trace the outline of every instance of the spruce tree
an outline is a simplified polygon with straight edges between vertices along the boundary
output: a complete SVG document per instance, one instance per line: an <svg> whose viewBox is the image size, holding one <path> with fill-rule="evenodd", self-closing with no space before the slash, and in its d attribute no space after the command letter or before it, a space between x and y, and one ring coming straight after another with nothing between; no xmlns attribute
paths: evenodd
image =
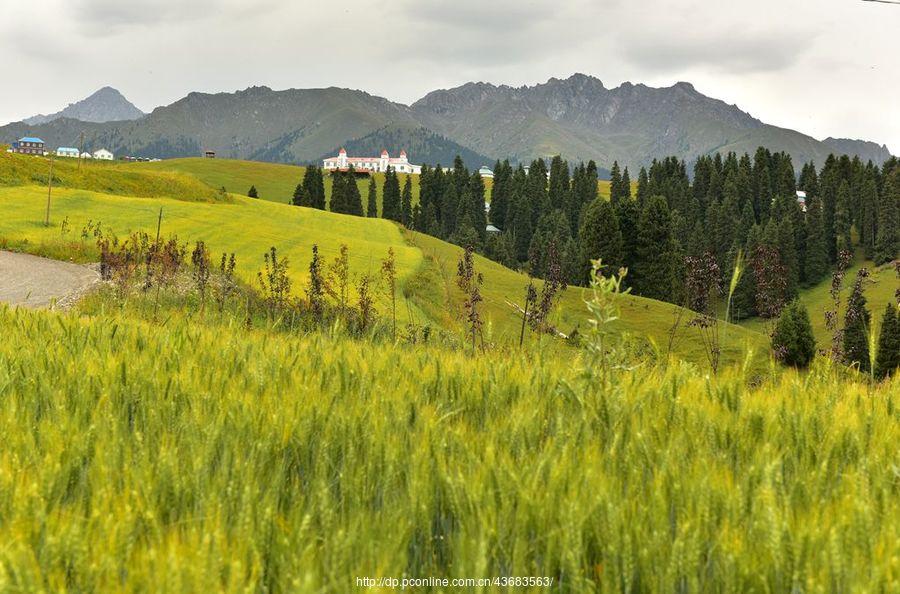
<svg viewBox="0 0 900 594"><path fill-rule="evenodd" d="M646 168L642 167L640 168L636 193L636 198L639 210L642 210L649 195L649 180Z"/></svg>
<svg viewBox="0 0 900 594"><path fill-rule="evenodd" d="M800 277L799 271L800 256L796 249L794 224L790 216L784 216L777 225L777 248L786 273L786 298L792 298L797 295Z"/></svg>
<svg viewBox="0 0 900 594"><path fill-rule="evenodd" d="M309 200L309 195L306 191L301 180L301 182L296 187L292 199L292 204L296 206L307 207L310 205Z"/></svg>
<svg viewBox="0 0 900 594"><path fill-rule="evenodd" d="M457 192L457 186L452 181L446 185L442 199L441 218L441 237L445 238L449 238L455 233L458 222L458 216L460 209L460 198Z"/></svg>
<svg viewBox="0 0 900 594"><path fill-rule="evenodd" d="M610 174L610 200L614 207L617 205L621 198L620 196L622 179L620 169L617 161L614 161Z"/></svg>
<svg viewBox="0 0 900 594"><path fill-rule="evenodd" d="M517 263L515 253L514 239L511 233L507 232L490 234L485 245L485 253L486 257L507 267L513 269L517 268Z"/></svg>
<svg viewBox="0 0 900 594"><path fill-rule="evenodd" d="M357 185L354 171L351 165L346 182L346 186L347 214L358 216L364 216L361 194Z"/></svg>
<svg viewBox="0 0 900 594"><path fill-rule="evenodd" d="M366 216L370 218L378 218L377 203L377 185L373 175L370 179L368 186L367 205Z"/></svg>
<svg viewBox="0 0 900 594"><path fill-rule="evenodd" d="M839 185L836 199L835 208L834 227L836 242L836 247L838 251L847 251L852 252L851 231L851 195L849 183L845 180Z"/></svg>
<svg viewBox="0 0 900 594"><path fill-rule="evenodd" d="M807 284L813 285L820 281L827 274L829 267L829 261L827 245L825 240L822 216L822 201L814 198L808 205L805 222L806 228L806 249L804 253L804 267Z"/></svg>
<svg viewBox="0 0 900 594"><path fill-rule="evenodd" d="M761 162L760 152L758 150L756 160L754 164L753 180L754 194L754 208L757 220L764 225L769 219L773 197L771 181L767 160L763 157Z"/></svg>
<svg viewBox="0 0 900 594"><path fill-rule="evenodd" d="M406 174L402 195L401 206L401 221L404 226L411 228L413 220L412 211L412 186L411 175Z"/></svg>
<svg viewBox="0 0 900 594"><path fill-rule="evenodd" d="M900 366L900 311L896 305L888 302L883 317L879 337L874 374L877 379L884 379L896 373Z"/></svg>
<svg viewBox="0 0 900 594"><path fill-rule="evenodd" d="M591 165L586 165L582 162L575 170L573 177L569 203L567 207L567 212L572 228L573 234L576 234L579 227L580 218L585 207L598 197L598 180L596 176L596 167Z"/></svg>
<svg viewBox="0 0 900 594"><path fill-rule="evenodd" d="M510 197L512 178L512 170L508 161L500 162L498 161L495 166L495 170L491 192L490 211L490 220L493 225L502 230L507 229L507 214L510 203Z"/></svg>
<svg viewBox="0 0 900 594"><path fill-rule="evenodd" d="M815 352L815 341L809 317L806 309L798 300L794 300L783 310L775 326L771 341L773 351L776 359L785 365L800 368L806 368L814 358Z"/></svg>
<svg viewBox="0 0 900 594"><path fill-rule="evenodd" d="M870 314L866 307L866 299L863 293L863 280L867 276L866 269L861 269L858 274L852 291L848 301L844 324L843 337L843 353L845 363L849 365L857 364L861 372L869 372L870 366L868 339L868 332L871 319Z"/></svg>
<svg viewBox="0 0 900 594"><path fill-rule="evenodd" d="M569 201L570 181L570 174L568 164L558 155L551 160L550 174L548 184L548 196L550 208L565 209Z"/></svg>
<svg viewBox="0 0 900 594"><path fill-rule="evenodd" d="M807 193L807 199L818 197L818 180L817 171L814 162L809 162L803 166L799 180L798 189Z"/></svg>
<svg viewBox="0 0 900 594"><path fill-rule="evenodd" d="M347 213L346 184L347 174L343 172L336 172L332 174L332 182L331 197L329 203L331 212L340 213Z"/></svg>
<svg viewBox="0 0 900 594"><path fill-rule="evenodd" d="M754 269L751 263L751 259L759 243L761 230L759 225L754 225L748 232L743 251L745 266L732 298L731 313L732 319L737 320L745 319L758 315L756 304L757 283ZM703 229L699 228L695 233L703 233ZM691 255L696 257L695 253Z"/></svg>
<svg viewBox="0 0 900 594"><path fill-rule="evenodd" d="M400 222L402 217L401 193L399 184L399 180L393 168L388 165L385 176L382 193L382 218Z"/></svg>
<svg viewBox="0 0 900 594"><path fill-rule="evenodd" d="M305 199L308 200L308 206L321 210L325 210L326 206L326 197L324 183L323 171L320 167L314 166L308 166L304 174L303 187L306 195Z"/></svg>
<svg viewBox="0 0 900 594"><path fill-rule="evenodd" d="M796 180L795 173L790 155L786 153L779 153L778 174L776 191L776 195L788 197L795 200L796 192Z"/></svg>
<svg viewBox="0 0 900 594"><path fill-rule="evenodd" d="M528 251L531 244L533 229L531 221L532 215L531 216L532 209L530 203L528 190L525 183L522 183L520 187L515 188L512 198L512 207L509 213L512 219L511 224L511 228L515 241L515 254L518 261L523 262L528 261Z"/></svg>
<svg viewBox="0 0 900 594"><path fill-rule="evenodd" d="M631 181L629 171L627 166L623 170L621 181L619 195L619 200L620 202L632 199L631 188Z"/></svg>
<svg viewBox="0 0 900 594"><path fill-rule="evenodd" d="M858 230L860 243L867 259L874 259L875 247L877 238L878 206L879 202L877 185L874 177L868 176L862 183L859 200L860 206Z"/></svg>
<svg viewBox="0 0 900 594"><path fill-rule="evenodd" d="M248 191L247 196L254 199L259 198L258 192L255 186L256 185L251 185L250 189Z"/></svg>
<svg viewBox="0 0 900 594"><path fill-rule="evenodd" d="M546 278L549 271L551 252L555 249L565 265L567 259L566 252L571 236L567 216L560 210L554 209L541 217L533 235L528 251L528 267L532 275L541 278ZM570 258L574 255L568 254Z"/></svg>
<svg viewBox="0 0 900 594"><path fill-rule="evenodd" d="M527 175L528 200L532 210L532 228L536 228L539 219L551 210L548 194L548 180L546 164L543 159L537 159L532 162Z"/></svg>
<svg viewBox="0 0 900 594"><path fill-rule="evenodd" d="M580 251L577 279L579 284L585 284L589 279L592 260L601 259L608 270L614 271L619 267L624 265L623 240L616 214L616 210L610 202L597 198L586 207L584 213L578 235L577 245Z"/></svg>
<svg viewBox="0 0 900 594"><path fill-rule="evenodd" d="M472 248L473 250L480 251L482 247L482 241L473 224L471 215L467 210L458 220L458 225L448 240L450 242L465 248Z"/></svg>
<svg viewBox="0 0 900 594"><path fill-rule="evenodd" d="M670 299L673 285L673 244L671 216L666 199L661 196L651 196L641 214L638 234L637 257L635 264L633 285L638 293L646 297L664 300Z"/></svg>
<svg viewBox="0 0 900 594"><path fill-rule="evenodd" d="M897 167L887 178L883 187L883 193L878 210L877 234L874 252L874 257L876 265L892 261L896 258L900 249L900 203L900 167Z"/></svg>
<svg viewBox="0 0 900 594"><path fill-rule="evenodd" d="M637 244L640 214L637 202L632 199L628 199L621 202L616 210L616 216L622 239L622 252L620 265L626 268L630 271L634 268L637 257ZM625 282L629 282L627 276Z"/></svg>
<svg viewBox="0 0 900 594"><path fill-rule="evenodd" d="M833 155L829 155L819 177L819 192L823 209L823 230L830 262L837 262L837 245L835 229L835 221L838 185L839 185L837 160Z"/></svg>
<svg viewBox="0 0 900 594"><path fill-rule="evenodd" d="M415 224L416 230L439 238L441 229L440 224L437 219L437 210L434 202L429 201L424 207L420 209L420 215Z"/></svg>
<svg viewBox="0 0 900 594"><path fill-rule="evenodd" d="M469 176L469 182L466 188L467 192L466 196L469 201L469 211L471 214L471 222L482 244L486 238L487 216L485 204L485 190L484 181L479 173L476 171Z"/></svg>

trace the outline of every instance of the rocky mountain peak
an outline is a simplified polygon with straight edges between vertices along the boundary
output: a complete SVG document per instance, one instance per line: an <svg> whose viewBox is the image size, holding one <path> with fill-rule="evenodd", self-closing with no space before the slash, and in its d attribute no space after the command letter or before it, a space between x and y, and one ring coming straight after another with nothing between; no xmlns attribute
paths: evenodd
<svg viewBox="0 0 900 594"><path fill-rule="evenodd" d="M47 123L62 118L68 118L85 122L100 123L141 119L145 114L131 103L117 90L109 86L105 86L100 89L85 99L69 105L59 112L49 115L40 114L23 120L26 124L37 125Z"/></svg>

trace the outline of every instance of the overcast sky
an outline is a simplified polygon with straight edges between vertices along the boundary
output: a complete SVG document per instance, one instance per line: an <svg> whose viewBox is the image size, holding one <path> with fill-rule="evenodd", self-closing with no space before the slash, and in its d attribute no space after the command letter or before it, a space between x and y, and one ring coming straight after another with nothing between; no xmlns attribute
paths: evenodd
<svg viewBox="0 0 900 594"><path fill-rule="evenodd" d="M231 91L262 84L276 89L333 86L356 88L408 104L429 91L475 80L515 85L532 84L581 72L599 77L609 88L626 81L664 87L681 80L692 82L700 92L735 104L764 121L824 138L828 136L861 138L888 144L894 153L900 152L900 6L852 0L768 0L717 2L710 0L455 0L448 2L405 0L328 2L301 0L0 0L0 123L56 111L106 85L114 86L144 111L172 102L192 91Z"/></svg>

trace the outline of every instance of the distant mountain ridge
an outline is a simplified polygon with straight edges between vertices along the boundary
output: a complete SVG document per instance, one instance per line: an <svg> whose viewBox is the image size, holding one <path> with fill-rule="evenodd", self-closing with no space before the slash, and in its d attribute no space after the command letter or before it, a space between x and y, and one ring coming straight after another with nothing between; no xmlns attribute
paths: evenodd
<svg viewBox="0 0 900 594"><path fill-rule="evenodd" d="M882 162L890 157L889 151L872 143L845 141L828 144L801 133L768 125L735 106L699 93L690 83L680 82L664 89L626 83L608 90L598 78L576 74L566 79L552 78L546 83L518 88L481 83L469 83L453 89L432 92L413 104L412 109L427 126L465 146L484 153L506 155L525 161L560 153L574 160L595 159L607 167L614 161L635 167L672 154L689 162L704 154L732 151L752 153L758 146L789 152L797 163L815 160L821 163L831 151L841 151Z"/></svg>
<svg viewBox="0 0 900 594"><path fill-rule="evenodd" d="M88 120L84 104L97 104L90 99L74 104L49 121L15 123L0 128L0 143L25 135L39 135L51 146L70 143L84 129L89 147L106 147L117 153L166 158L198 155L202 150L213 150L223 157L299 163L315 162L343 145L353 152L406 148L412 161L418 163L447 163L447 155L457 151L471 168L505 158L521 163L558 154L572 161L595 159L601 169L608 169L614 160L633 169L672 154L690 163L701 155L723 152L753 153L758 146L789 153L797 166L811 160L821 164L831 151L853 155L881 164L891 156L887 148L872 142L830 138L822 141L796 131L772 126L723 101L703 95L685 81L663 89L628 82L609 90L595 77L577 73L565 79L552 78L545 83L517 88L480 82L432 92L408 106L357 90L336 88L273 90L267 87L253 87L233 93L194 93L137 119L100 122Z"/></svg>
<svg viewBox="0 0 900 594"><path fill-rule="evenodd" d="M117 90L107 86L102 88L88 97L70 105L57 113L49 115L37 115L23 120L25 124L34 125L44 124L62 118L69 118L85 122L98 123L135 120L144 117L145 114L131 103Z"/></svg>
<svg viewBox="0 0 900 594"><path fill-rule="evenodd" d="M830 137L823 140L823 143L833 149L835 152L844 154L857 155L865 162L871 160L876 163L882 163L891 158L891 152L885 144L880 145L874 142L852 139L834 138Z"/></svg>

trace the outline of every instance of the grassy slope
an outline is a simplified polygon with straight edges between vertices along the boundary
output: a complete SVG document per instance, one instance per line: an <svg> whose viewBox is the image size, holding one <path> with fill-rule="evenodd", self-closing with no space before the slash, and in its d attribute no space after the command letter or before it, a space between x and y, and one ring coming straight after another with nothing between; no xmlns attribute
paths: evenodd
<svg viewBox="0 0 900 594"><path fill-rule="evenodd" d="M389 248L394 247L401 278L409 277L421 263L421 253L405 244L398 226L386 221L371 220L238 197L230 204L193 204L167 199L149 201L130 197L114 196L79 190L61 190L56 192L52 207L51 228L42 227L45 191L35 187L0 189L0 235L14 244L23 237L33 243L58 241L62 238L60 224L67 217L71 233L65 238L79 244L81 230L89 220L102 222L104 230L109 229L121 237L136 231L155 232L159 208L163 209L162 235L177 234L180 240L204 240L216 259L223 252L235 252L237 261L237 273L246 281L255 282L256 272L262 268L264 252L274 245L290 262L290 271L297 293L302 290L313 244L318 244L324 261L329 262L337 255L341 242L350 246L351 268L354 274L376 273Z"/></svg>
<svg viewBox="0 0 900 594"><path fill-rule="evenodd" d="M134 163L125 166L137 170L168 171L188 174L215 188L225 187L228 192L245 195L252 184L256 186L261 199L275 202L288 203L292 198L296 186L303 178L305 167L289 165L237 160L192 158L167 160L153 163ZM358 185L365 209L368 192L368 179L359 179ZM375 174L378 193L378 203L380 208L382 187L384 180L383 174ZM418 176L413 176L413 202L418 200ZM331 195L331 177L326 175L325 181L326 197ZM401 190L405 181L405 176L400 174Z"/></svg>
<svg viewBox="0 0 900 594"><path fill-rule="evenodd" d="M456 331L460 325L456 320L455 273L460 248L421 234L412 234L408 244L397 226L386 221L363 219L234 196L234 204L194 204L164 199L154 201L75 190L57 190L53 203L51 228L42 227L45 193L41 187L28 187L0 189L0 236L14 245L26 239L32 243L54 243L66 238L74 243L73 252L77 251L81 229L89 220L98 221L121 236L140 230L154 232L160 206L164 209L163 234L177 234L181 240L204 240L215 256L224 251L236 252L239 276L252 283L263 264L262 255L273 244L290 260L295 292L302 291L312 244L318 244L325 262L333 260L342 242L350 247L352 274L376 273L390 246L394 248L405 297L399 306L400 319L435 324ZM484 291L487 304L487 317L495 341L505 344L517 341L519 322L504 300L520 300L526 277L480 257L477 264L487 279ZM673 306L632 296L624 299L624 328L665 345L665 333L673 318ZM565 294L559 327L566 332L583 323L585 310L579 289L571 289ZM745 342L761 353L762 335L732 326L726 354L728 359L740 358ZM704 358L691 329L675 351L692 360L700 362ZM62 239L60 223L67 218L71 233Z"/></svg>
<svg viewBox="0 0 900 594"><path fill-rule="evenodd" d="M864 285L868 308L876 325L880 323L886 304L893 301L898 282L896 271L890 264L876 268L871 261L864 261L858 257L846 274L841 294L840 320L842 325L846 303L855 280L857 271L863 267L867 267L870 274L869 281ZM831 282L830 277L812 288L801 290L800 299L807 308L819 348L824 348L831 344L831 335L826 327L825 312L833 308L833 302L830 294ZM740 323L745 327L760 332L765 332L766 322L758 317Z"/></svg>
<svg viewBox="0 0 900 594"><path fill-rule="evenodd" d="M754 389L736 369L710 380L684 364L616 373L609 384L583 375L584 362L492 353L479 358L420 345L412 348L313 335L301 337L174 319L165 324L143 324L113 311L95 318L0 309L0 436L0 592L347 592L360 590L355 577L420 577L549 576L553 588L487 587L477 591L897 592L900 512L896 482L900 379L876 389L820 367L809 374L786 372Z"/></svg>
<svg viewBox="0 0 900 594"><path fill-rule="evenodd" d="M193 176L171 170L164 172L155 171L151 173L135 169L127 169L114 162L84 161L79 168L78 160L55 158L53 162L53 185L59 187L78 188L113 194L141 197L168 197L190 201L222 201L223 197L212 187ZM51 163L48 158L10 154L0 150L0 187L11 187L35 184L47 186Z"/></svg>
<svg viewBox="0 0 900 594"><path fill-rule="evenodd" d="M252 184L256 186L262 199L278 202L289 202L297 185L303 177L304 167L289 165L248 161L220 159L189 158L168 160L159 162L127 164L126 167L138 170L168 171L192 175L215 188L224 187L230 192L244 195ZM608 198L610 191L610 181L600 180L598 184L598 195ZM417 202L419 193L418 176L413 176L413 200ZM358 183L364 202L367 196L367 181L361 179ZM380 206L383 174L375 174ZM486 191L486 199L490 199L491 179L485 179ZM331 180L326 176L326 194L330 195ZM636 181L633 185L633 192L636 188ZM404 180L401 174L401 187Z"/></svg>
<svg viewBox="0 0 900 594"><path fill-rule="evenodd" d="M455 293L452 288L457 262L462 252L461 248L424 234L408 232L409 243L420 248L424 256L425 267L417 278L414 293L420 296L417 306L439 320L444 316L445 323L452 323L452 319L446 319L447 303ZM501 343L517 343L522 320L506 302L511 301L521 305L528 279L524 276L476 254L476 268L485 275L485 284L482 291L487 320L494 337ZM667 303L630 295L620 299L621 315L621 328L638 338L649 339L665 352L668 342L668 330L672 325L678 308ZM730 362L742 361L749 351L753 351L757 365L766 351L766 342L761 334L739 326L723 324L723 357ZM577 327L581 333L587 331L584 299L588 297L588 290L578 287L569 287L562 296L561 306L553 319L558 329L567 334ZM681 329L674 346L674 353L696 362L706 362L697 328Z"/></svg>

